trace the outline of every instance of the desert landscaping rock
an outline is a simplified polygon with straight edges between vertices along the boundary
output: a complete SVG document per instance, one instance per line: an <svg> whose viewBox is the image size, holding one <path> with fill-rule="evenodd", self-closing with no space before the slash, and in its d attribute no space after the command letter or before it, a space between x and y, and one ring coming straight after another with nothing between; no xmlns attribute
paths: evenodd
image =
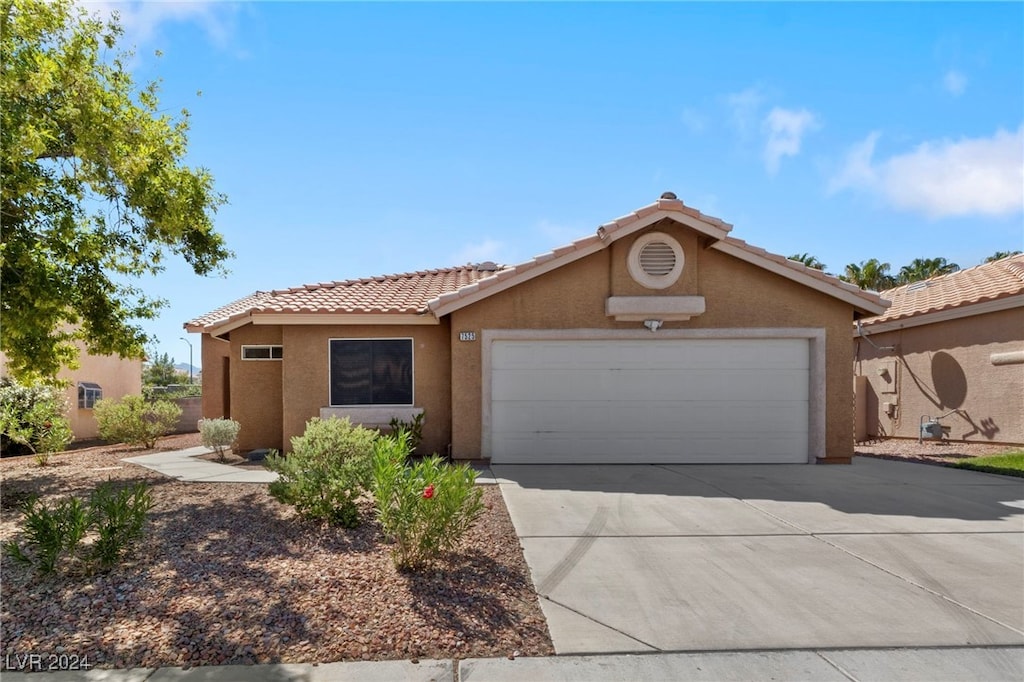
<svg viewBox="0 0 1024 682"><path fill-rule="evenodd" d="M41 578L4 555L2 565L0 647L4 654L65 652L87 657L96 667L148 667L485 657L510 655L543 656L554 652L517 538L497 487L484 487L485 515L471 530L460 553L429 571L413 574L396 571L368 501L361 506L363 524L348 531L307 522L269 496L266 484L183 483L120 460L149 452L114 445L52 456L49 467L38 468L31 457L0 460L0 493L5 500L0 513L0 542L19 537L21 514L6 501L38 494L45 501L69 494L84 495L103 480L149 482L155 501L144 541L122 565L103 575ZM161 440L158 450L179 449L198 445L197 434Z"/></svg>

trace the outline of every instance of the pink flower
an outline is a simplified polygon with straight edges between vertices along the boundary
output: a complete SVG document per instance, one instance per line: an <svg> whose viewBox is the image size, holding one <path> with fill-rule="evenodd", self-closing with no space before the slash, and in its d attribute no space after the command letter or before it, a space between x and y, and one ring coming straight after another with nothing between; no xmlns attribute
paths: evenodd
<svg viewBox="0 0 1024 682"><path fill-rule="evenodd" d="M422 494L423 498L427 499L431 499L434 495L434 486L430 483L424 490Z"/></svg>

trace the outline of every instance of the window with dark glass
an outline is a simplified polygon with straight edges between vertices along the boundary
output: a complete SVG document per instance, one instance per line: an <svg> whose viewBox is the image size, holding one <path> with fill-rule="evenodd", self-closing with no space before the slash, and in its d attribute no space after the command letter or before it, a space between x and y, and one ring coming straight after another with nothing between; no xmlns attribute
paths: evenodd
<svg viewBox="0 0 1024 682"><path fill-rule="evenodd" d="M413 352L412 339L335 339L330 341L330 402L332 406L351 405L413 405Z"/></svg>
<svg viewBox="0 0 1024 682"><path fill-rule="evenodd" d="M93 409L96 402L102 399L102 389L100 385L90 382L78 382L78 407L81 409Z"/></svg>
<svg viewBox="0 0 1024 682"><path fill-rule="evenodd" d="M283 347L279 345L242 345L242 360L281 360L283 357Z"/></svg>

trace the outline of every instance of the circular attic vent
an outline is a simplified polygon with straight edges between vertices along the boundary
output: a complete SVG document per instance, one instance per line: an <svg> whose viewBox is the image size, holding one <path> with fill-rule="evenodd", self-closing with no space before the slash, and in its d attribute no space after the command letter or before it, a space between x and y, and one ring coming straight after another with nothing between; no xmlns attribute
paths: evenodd
<svg viewBox="0 0 1024 682"><path fill-rule="evenodd" d="M679 279L683 268L684 256L681 246L675 239L661 232L653 232L641 236L631 247L627 262L629 271L634 280L645 287L653 289L661 289L669 287Z"/></svg>

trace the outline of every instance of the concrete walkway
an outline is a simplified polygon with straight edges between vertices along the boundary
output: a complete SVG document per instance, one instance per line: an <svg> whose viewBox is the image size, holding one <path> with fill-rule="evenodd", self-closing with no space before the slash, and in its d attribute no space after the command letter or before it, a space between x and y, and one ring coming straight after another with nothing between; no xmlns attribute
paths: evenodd
<svg viewBox="0 0 1024 682"><path fill-rule="evenodd" d="M249 469L212 462L198 458L214 451L208 448L199 446L183 450L162 452L123 459L127 462L133 463L183 481L204 482L262 483L268 483L277 479L277 473L261 469Z"/></svg>
<svg viewBox="0 0 1024 682"><path fill-rule="evenodd" d="M179 668L55 672L41 679L55 682L333 682L342 681L379 682L618 682L622 680L682 680L727 682L753 680L844 682L881 679L897 682L947 680L966 682L1018 682L1024 678L1024 648L1012 647L975 648L854 649L676 653L594 656L558 656L541 658L444 660L361 662L243 666L239 665ZM4 682L30 682L41 678L26 672L14 672L10 662L2 674Z"/></svg>

